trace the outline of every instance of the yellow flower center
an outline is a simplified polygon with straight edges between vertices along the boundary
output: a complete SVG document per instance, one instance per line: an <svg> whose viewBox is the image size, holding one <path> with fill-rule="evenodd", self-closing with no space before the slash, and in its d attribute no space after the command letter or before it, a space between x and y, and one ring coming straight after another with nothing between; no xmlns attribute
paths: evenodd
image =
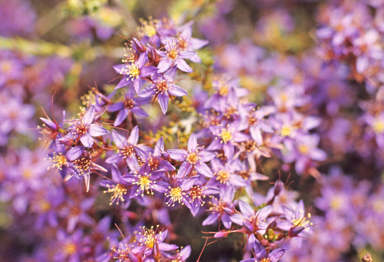
<svg viewBox="0 0 384 262"><path fill-rule="evenodd" d="M130 146L127 146L119 150L119 155L124 157L125 158L129 157L134 154L134 147L132 145L128 145Z"/></svg>
<svg viewBox="0 0 384 262"><path fill-rule="evenodd" d="M198 154L194 152L190 153L189 153L186 160L191 164L193 164L193 165L197 163L200 158Z"/></svg>
<svg viewBox="0 0 384 262"><path fill-rule="evenodd" d="M110 200L110 204L111 206L113 202L117 200L116 204L118 205L120 200L123 202L125 201L124 196L125 195L127 194L127 189L124 185L118 184L117 185L113 186L115 185L109 186L111 185L107 185L108 189L108 190L102 192L105 193L112 193Z"/></svg>
<svg viewBox="0 0 384 262"><path fill-rule="evenodd" d="M177 49L175 48L172 49L167 53L169 58L171 58L173 60L177 59L179 55L179 53Z"/></svg>
<svg viewBox="0 0 384 262"><path fill-rule="evenodd" d="M158 82L155 87L157 91L155 92L159 93L162 93L167 92L168 88L169 88L168 83L164 80L165 81Z"/></svg>
<svg viewBox="0 0 384 262"><path fill-rule="evenodd" d="M227 129L223 129L220 135L221 139L222 137L222 142L225 143L226 143L232 139L232 135L231 131Z"/></svg>
<svg viewBox="0 0 384 262"><path fill-rule="evenodd" d="M175 204L175 202L178 202L180 205L184 195L181 188L179 187L174 187L176 188L172 188L169 190L169 194L166 194L166 196L170 197L166 204L170 206L172 205L173 207Z"/></svg>
<svg viewBox="0 0 384 262"><path fill-rule="evenodd" d="M64 245L64 252L68 255L74 255L72 254L76 253L76 245L72 243L67 243L69 244Z"/></svg>
<svg viewBox="0 0 384 262"><path fill-rule="evenodd" d="M310 222L309 218L311 217L311 213L308 213L307 218L303 216L300 216L297 218L296 219L294 215L291 221L295 227L306 227L310 225L312 225L314 224Z"/></svg>
<svg viewBox="0 0 384 262"><path fill-rule="evenodd" d="M229 89L228 86L224 85L225 86L221 86L218 91L218 93L222 96L224 96L228 94L229 93Z"/></svg>
<svg viewBox="0 0 384 262"><path fill-rule="evenodd" d="M122 69L120 73L126 75L131 79L133 79L137 78L140 74L140 70L136 64L134 63L133 63L129 65L126 65L126 67Z"/></svg>
<svg viewBox="0 0 384 262"><path fill-rule="evenodd" d="M384 132L384 121L378 120L376 120L373 125L373 128L375 132L376 133L378 134Z"/></svg>
<svg viewBox="0 0 384 262"><path fill-rule="evenodd" d="M284 136L290 136L293 130L293 128L291 126L285 125L281 128L281 135Z"/></svg>
<svg viewBox="0 0 384 262"><path fill-rule="evenodd" d="M216 172L216 177L218 178L216 178L219 182L224 184L225 183L229 180L229 174L228 172L224 170L220 170L217 174Z"/></svg>
<svg viewBox="0 0 384 262"><path fill-rule="evenodd" d="M302 144L300 145L299 145L298 149L301 154L305 155L309 153L309 149L307 145Z"/></svg>

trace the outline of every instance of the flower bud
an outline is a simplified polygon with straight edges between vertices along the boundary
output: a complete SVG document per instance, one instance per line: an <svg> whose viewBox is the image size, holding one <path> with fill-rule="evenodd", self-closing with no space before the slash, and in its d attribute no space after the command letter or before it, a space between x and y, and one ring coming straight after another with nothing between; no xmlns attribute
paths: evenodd
<svg viewBox="0 0 384 262"><path fill-rule="evenodd" d="M288 233L290 237L295 237L302 232L305 228L306 227L299 226L301 227L292 227L289 231Z"/></svg>
<svg viewBox="0 0 384 262"><path fill-rule="evenodd" d="M217 232L214 236L215 238L219 238L226 237L228 236L228 232L226 231L221 231Z"/></svg>
<svg viewBox="0 0 384 262"><path fill-rule="evenodd" d="M246 229L251 232L255 231L254 230L254 228L252 224L253 223L248 222L250 221L245 221L243 224Z"/></svg>

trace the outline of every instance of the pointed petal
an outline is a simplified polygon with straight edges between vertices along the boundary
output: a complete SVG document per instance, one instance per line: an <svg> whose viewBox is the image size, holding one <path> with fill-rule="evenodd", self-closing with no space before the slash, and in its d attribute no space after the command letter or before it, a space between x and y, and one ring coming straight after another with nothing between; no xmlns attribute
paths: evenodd
<svg viewBox="0 0 384 262"><path fill-rule="evenodd" d="M176 64L178 69L184 72L188 73L192 73L193 71L193 69L182 59L177 59L177 63Z"/></svg>
<svg viewBox="0 0 384 262"><path fill-rule="evenodd" d="M127 118L128 114L128 109L123 109L121 110L120 110L114 122L114 125L115 127L118 126Z"/></svg>
<svg viewBox="0 0 384 262"><path fill-rule="evenodd" d="M120 135L117 131L113 130L112 132L112 136L113 140L118 148L122 148L127 144L127 140L124 136Z"/></svg>
<svg viewBox="0 0 384 262"><path fill-rule="evenodd" d="M160 93L158 96L158 101L162 110L163 114L165 115L167 111L169 101L169 97L167 93Z"/></svg>
<svg viewBox="0 0 384 262"><path fill-rule="evenodd" d="M85 147L91 148L93 146L94 142L93 138L90 136L91 135L87 133L81 137L80 136L80 140Z"/></svg>
<svg viewBox="0 0 384 262"><path fill-rule="evenodd" d="M128 143L132 145L136 145L138 141L139 137L139 130L138 126L135 126L132 130L128 139Z"/></svg>
<svg viewBox="0 0 384 262"><path fill-rule="evenodd" d="M82 119L82 122L86 125L90 125L93 121L95 117L95 108L94 106L90 106L90 107L84 115Z"/></svg>
<svg viewBox="0 0 384 262"><path fill-rule="evenodd" d="M69 150L68 151L65 155L66 159L72 162L73 161L80 157L80 156L83 152L85 148L86 147L81 146L78 146L74 147Z"/></svg>
<svg viewBox="0 0 384 262"><path fill-rule="evenodd" d="M109 132L103 127L101 125L91 124L89 130L89 134L94 137L102 136L108 134Z"/></svg>

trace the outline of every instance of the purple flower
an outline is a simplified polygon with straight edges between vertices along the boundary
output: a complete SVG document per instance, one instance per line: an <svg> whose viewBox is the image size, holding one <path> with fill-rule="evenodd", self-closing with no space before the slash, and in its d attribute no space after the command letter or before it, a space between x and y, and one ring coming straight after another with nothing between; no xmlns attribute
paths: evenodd
<svg viewBox="0 0 384 262"><path fill-rule="evenodd" d="M118 149L118 153L113 155L106 160L107 163L116 163L124 159L126 160L127 164L131 170L135 170L138 168L138 164L137 157L142 156L144 157L147 153L151 152L152 149L146 146L142 145L137 145L139 137L139 129L136 125L132 130L128 139L124 137L115 131L112 131L112 137Z"/></svg>
<svg viewBox="0 0 384 262"><path fill-rule="evenodd" d="M84 180L86 187L86 192L88 192L90 187L90 176L91 172L97 171L101 171L106 172L108 171L103 167L93 162L91 154L87 151L83 151L83 153L76 159L72 162L75 172L73 173L71 172L67 173L65 179L66 181L70 179L74 176L78 179L80 180Z"/></svg>
<svg viewBox="0 0 384 262"><path fill-rule="evenodd" d="M129 203L130 205L129 198L131 192L127 186L128 184L124 179L122 174L119 170L115 164L113 164L112 167L111 171L112 177L112 181L110 180L104 180L100 182L100 185L107 188L108 189L102 192L107 193L111 193L110 204L111 206L115 201L118 206L120 201L124 203L123 207L128 209Z"/></svg>
<svg viewBox="0 0 384 262"><path fill-rule="evenodd" d="M225 127L220 126L211 126L210 129L211 131L216 137L208 147L207 150L218 150L223 148L226 157L230 160L232 160L235 151L235 147L234 143L239 142L243 142L249 139L249 136L245 134L238 131L240 123L238 120L229 124Z"/></svg>
<svg viewBox="0 0 384 262"><path fill-rule="evenodd" d="M153 96L157 97L161 108L163 113L166 114L168 107L169 99L170 95L179 97L187 95L187 92L179 86L175 85L173 79L168 75L154 74L152 78L152 84L141 91L139 95L141 97L149 97Z"/></svg>
<svg viewBox="0 0 384 262"><path fill-rule="evenodd" d="M211 206L209 209L210 212L212 212L202 223L203 226L210 225L220 221L223 223L224 227L228 229L231 227L232 223L232 216L235 215L235 212L233 200L235 192L233 188L231 186L227 191L223 191L223 189L220 193L220 199L212 198L212 201L210 202Z"/></svg>
<svg viewBox="0 0 384 262"><path fill-rule="evenodd" d="M181 149L173 149L167 150L171 158L183 162L179 169L177 176L178 178L182 178L188 175L194 167L200 174L201 174L207 177L212 177L213 173L209 167L204 163L209 161L215 157L215 154L207 151L197 144L197 140L195 134L191 134L191 135L188 141L188 151Z"/></svg>
<svg viewBox="0 0 384 262"><path fill-rule="evenodd" d="M132 249L132 253L139 253L143 254L143 257L156 257L156 258L160 257L161 253L165 251L172 251L178 249L178 245L163 243L166 237L168 232L168 230L158 232L152 228L148 229L143 228L142 232L136 234L137 243L138 245ZM147 260L150 261L152 260Z"/></svg>
<svg viewBox="0 0 384 262"><path fill-rule="evenodd" d="M121 88L128 85L132 83L137 94L138 94L142 85L142 80L147 77L156 72L157 68L153 66L149 65L145 65L148 61L148 57L146 53L142 53L139 57L137 61L130 63L117 65L113 66L113 67L117 73L124 75L118 84L115 89Z"/></svg>
<svg viewBox="0 0 384 262"><path fill-rule="evenodd" d="M91 137L96 137L105 135L109 133L105 128L100 125L94 123L96 115L96 111L94 106L90 106L90 107L86 112L81 120L75 120L69 127L69 131L67 135L57 141L65 143L70 140L76 140L76 141L80 140L85 147L91 148L94 143L94 139Z"/></svg>
<svg viewBox="0 0 384 262"><path fill-rule="evenodd" d="M268 205L258 210L254 210L250 205L241 200L239 202L240 214L241 215L237 214L231 217L232 221L237 224L242 225L245 233L249 235L255 233L260 230L265 230L267 226L266 219L272 211L272 206Z"/></svg>
<svg viewBox="0 0 384 262"><path fill-rule="evenodd" d="M83 153L85 149L83 146L79 146L73 147L66 152L65 151L65 146L59 143L56 143L56 151L49 155L49 161L53 163L52 167L56 167L59 171L60 174L63 179L67 180L76 172L74 166L72 162L79 158Z"/></svg>
<svg viewBox="0 0 384 262"><path fill-rule="evenodd" d="M133 91L132 90L128 90L128 92L125 96L125 100L122 102L118 102L108 107L108 111L113 112L119 111L117 112L119 112L114 122L114 126L118 126L125 120L128 115L132 113L140 117L148 117L148 115L140 106L140 105L147 104L151 99L151 97L134 97L135 95Z"/></svg>
<svg viewBox="0 0 384 262"><path fill-rule="evenodd" d="M164 46L166 51L157 51L160 56L162 57L158 65L158 71L159 73L163 73L167 71L169 69L174 66L178 68L180 70L184 72L191 73L193 72L193 70L184 60L184 59L188 59L194 56L196 53L192 51L183 51L179 46L177 42L172 40L167 42L168 43Z"/></svg>
<svg viewBox="0 0 384 262"><path fill-rule="evenodd" d="M160 138L157 142L154 149L153 153L149 153L145 155L147 156L141 157L141 160L148 164L152 171L153 170L162 170L171 171L175 170L175 167L171 165L168 161L163 158L168 157L168 152L167 154L164 150L164 143L163 138Z"/></svg>
<svg viewBox="0 0 384 262"><path fill-rule="evenodd" d="M129 185L133 185L130 198L137 197L143 197L145 193L153 195L153 191L159 192L161 193L165 193L167 188L167 183L160 180L164 173L164 171L159 170L151 171L150 167L145 163L139 170L139 172L129 173L123 178Z"/></svg>

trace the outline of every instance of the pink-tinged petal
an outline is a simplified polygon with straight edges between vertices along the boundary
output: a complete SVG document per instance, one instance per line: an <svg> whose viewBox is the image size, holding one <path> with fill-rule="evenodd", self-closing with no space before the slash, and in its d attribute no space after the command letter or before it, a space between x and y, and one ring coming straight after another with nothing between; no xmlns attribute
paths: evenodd
<svg viewBox="0 0 384 262"><path fill-rule="evenodd" d="M141 69L148 60L147 52L146 54L145 52L141 54L140 55L137 61L136 61L138 68L140 68Z"/></svg>
<svg viewBox="0 0 384 262"><path fill-rule="evenodd" d="M91 124L89 130L89 134L94 137L102 136L107 134L109 133L108 130L107 130L103 127L101 125Z"/></svg>
<svg viewBox="0 0 384 262"><path fill-rule="evenodd" d="M40 120L44 122L45 125L52 129L56 129L56 125L53 121L40 117Z"/></svg>
<svg viewBox="0 0 384 262"><path fill-rule="evenodd" d="M93 146L94 142L93 138L90 136L91 135L87 133L85 134L81 137L80 136L80 140L85 147L91 148Z"/></svg>
<svg viewBox="0 0 384 262"><path fill-rule="evenodd" d="M90 106L90 107L84 115L82 119L82 122L86 125L90 125L93 121L95 117L95 112L96 114L95 108L94 106Z"/></svg>
<svg viewBox="0 0 384 262"><path fill-rule="evenodd" d="M157 141L157 142L155 146L153 155L158 157L162 155L161 154L164 150L164 141L162 137Z"/></svg>
<svg viewBox="0 0 384 262"><path fill-rule="evenodd" d="M183 51L179 56L180 59L187 59L195 55L197 53L193 51Z"/></svg>
<svg viewBox="0 0 384 262"><path fill-rule="evenodd" d="M132 145L136 145L138 141L139 137L139 130L138 126L135 126L132 130L128 139L128 143Z"/></svg>
<svg viewBox="0 0 384 262"><path fill-rule="evenodd" d="M242 214L246 217L251 217L254 213L254 211L252 207L248 204L241 200L239 200L239 208Z"/></svg>
<svg viewBox="0 0 384 262"><path fill-rule="evenodd" d="M239 187L245 187L247 184L247 182L241 177L237 175L232 175L230 182L233 185Z"/></svg>
<svg viewBox="0 0 384 262"><path fill-rule="evenodd" d="M220 215L220 213L214 213L210 215L202 222L203 227L204 226L214 224L216 222L217 222Z"/></svg>
<svg viewBox="0 0 384 262"><path fill-rule="evenodd" d="M251 181L258 180L268 180L269 178L269 177L256 172L251 172L250 177Z"/></svg>
<svg viewBox="0 0 384 262"><path fill-rule="evenodd" d="M123 107L124 109L124 105L123 102L120 102L116 103L112 105L108 106L107 111L112 112L114 112L122 109Z"/></svg>
<svg viewBox="0 0 384 262"><path fill-rule="evenodd" d="M170 149L167 151L170 155L170 158L178 161L185 161L188 153L186 153L188 152L182 149Z"/></svg>
<svg viewBox="0 0 384 262"><path fill-rule="evenodd" d="M232 222L229 216L228 217L228 213L227 215L226 213L222 215L221 220L225 228L229 229L231 227L232 223Z"/></svg>
<svg viewBox="0 0 384 262"><path fill-rule="evenodd" d="M67 229L65 229L69 232L72 232L75 228L79 220L79 216L71 216L68 218L67 225Z"/></svg>
<svg viewBox="0 0 384 262"><path fill-rule="evenodd" d="M156 89L155 91L154 85L151 85L147 87L140 91L140 93L138 95L141 97L150 97L156 94Z"/></svg>
<svg viewBox="0 0 384 262"><path fill-rule="evenodd" d="M129 113L128 109L122 109L124 110L120 110L114 122L114 125L115 127L120 125L127 117L128 115L128 111Z"/></svg>
<svg viewBox="0 0 384 262"><path fill-rule="evenodd" d="M164 243L159 243L158 246L159 244L159 249L162 251L170 251L175 250L179 248L177 245Z"/></svg>
<svg viewBox="0 0 384 262"><path fill-rule="evenodd" d="M180 167L177 173L176 177L179 178L183 178L191 172L193 166L188 162L183 162L183 163Z"/></svg>
<svg viewBox="0 0 384 262"><path fill-rule="evenodd" d="M272 262L278 262L283 255L285 254L286 250L287 249L279 248L275 250L270 253L269 256L268 256L271 261ZM301 239L303 238L298 238Z"/></svg>
<svg viewBox="0 0 384 262"><path fill-rule="evenodd" d="M166 114L168 106L169 101L169 97L167 93L159 93L158 97L158 101L162 111L164 115Z"/></svg>
<svg viewBox="0 0 384 262"><path fill-rule="evenodd" d="M195 168L198 172L206 177L210 178L214 175L212 171L205 163L201 162L195 165Z"/></svg>
<svg viewBox="0 0 384 262"><path fill-rule="evenodd" d="M119 64L121 65L117 65L113 66L114 69L117 73L122 74L123 74L123 70L127 67L126 66L125 64Z"/></svg>
<svg viewBox="0 0 384 262"><path fill-rule="evenodd" d="M88 192L90 187L90 175L89 173L85 173L84 175L83 173L84 183L85 181L86 192Z"/></svg>
<svg viewBox="0 0 384 262"><path fill-rule="evenodd" d="M141 117L148 117L149 115L141 108L137 106L136 106L131 109L132 113L133 113L138 116Z"/></svg>
<svg viewBox="0 0 384 262"><path fill-rule="evenodd" d="M197 140L195 135L196 134L192 133L189 138L188 143L188 150L191 151L195 151L198 144L197 145Z"/></svg>
<svg viewBox="0 0 384 262"><path fill-rule="evenodd" d="M257 212L258 219L263 220L268 217L271 212L272 212L273 208L271 205L269 205L261 209Z"/></svg>
<svg viewBox="0 0 384 262"><path fill-rule="evenodd" d="M295 217L298 218L303 217L305 213L305 209L304 205L303 200L300 200L296 207L295 213Z"/></svg>
<svg viewBox="0 0 384 262"><path fill-rule="evenodd" d="M189 43L190 45L188 46L192 49L196 50L201 49L201 48L209 43L207 40L198 39L196 38L192 38Z"/></svg>
<svg viewBox="0 0 384 262"><path fill-rule="evenodd" d="M196 63L201 63L201 58L196 54L192 56L193 57L188 58L191 62Z"/></svg>
<svg viewBox="0 0 384 262"><path fill-rule="evenodd" d="M184 72L188 73L192 73L193 71L193 70L184 60L179 58L178 60L177 58L176 64L178 69Z"/></svg>
<svg viewBox="0 0 384 262"><path fill-rule="evenodd" d="M185 260L189 257L191 253L191 249L190 245L189 245L185 247L178 253L180 254L182 259Z"/></svg>
<svg viewBox="0 0 384 262"><path fill-rule="evenodd" d="M80 156L83 152L85 148L86 147L81 146L78 146L74 147L69 150L68 151L65 155L65 156L67 159L67 160L72 162L73 161L80 157Z"/></svg>
<svg viewBox="0 0 384 262"><path fill-rule="evenodd" d="M199 155L201 158L201 160L199 161L203 162L207 162L213 159L216 155L217 154L212 152L206 151L202 151L202 153L201 151Z"/></svg>
<svg viewBox="0 0 384 262"><path fill-rule="evenodd" d="M261 145L263 142L261 131L259 127L257 126L251 126L250 129L251 137L255 140L257 144Z"/></svg>
<svg viewBox="0 0 384 262"><path fill-rule="evenodd" d="M167 71L172 65L173 64L173 60L167 57L162 59L161 60L158 65L158 73L163 73Z"/></svg>
<svg viewBox="0 0 384 262"><path fill-rule="evenodd" d="M169 89L168 92L170 95L177 96L179 97L184 96L188 94L185 90L180 87L176 85L173 85L172 88Z"/></svg>
<svg viewBox="0 0 384 262"><path fill-rule="evenodd" d="M115 88L116 89L118 89L129 85L133 82L126 76L124 76L119 82Z"/></svg>
<svg viewBox="0 0 384 262"><path fill-rule="evenodd" d="M249 139L250 137L246 134L238 132L237 132L233 134L233 138L235 142L243 142Z"/></svg>
<svg viewBox="0 0 384 262"><path fill-rule="evenodd" d="M123 148L127 143L126 144L127 139L114 130L112 132L112 136L113 140L118 148Z"/></svg>
<svg viewBox="0 0 384 262"><path fill-rule="evenodd" d="M309 154L312 159L318 161L322 161L326 159L327 158L327 154L323 150L316 148L314 149L312 149Z"/></svg>
<svg viewBox="0 0 384 262"><path fill-rule="evenodd" d="M234 145L231 143L227 143L223 145L223 147L225 155L228 159L228 160L232 160L234 152Z"/></svg>
<svg viewBox="0 0 384 262"><path fill-rule="evenodd" d="M160 165L166 170L171 171L175 170L175 167L171 165L168 161L164 160L160 160Z"/></svg>
<svg viewBox="0 0 384 262"><path fill-rule="evenodd" d="M230 218L232 222L237 224L239 225L243 225L243 220L241 215L239 214L235 214L231 216L230 217Z"/></svg>
<svg viewBox="0 0 384 262"><path fill-rule="evenodd" d="M115 164L113 164L112 167L111 172L112 176L112 180L117 183L121 183L121 174L119 170Z"/></svg>
<svg viewBox="0 0 384 262"><path fill-rule="evenodd" d="M142 68L140 72L140 76L143 78L147 77L157 72L158 70L158 68L153 66L146 66Z"/></svg>
<svg viewBox="0 0 384 262"><path fill-rule="evenodd" d="M222 148L224 146L222 145L224 144L220 143L220 139L214 139L211 143L207 148L207 150L218 150Z"/></svg>
<svg viewBox="0 0 384 262"><path fill-rule="evenodd" d="M134 88L136 93L139 94L140 92L140 91L142 84L142 79L140 78L136 78L133 82Z"/></svg>
<svg viewBox="0 0 384 262"><path fill-rule="evenodd" d="M108 172L108 170L101 166L95 163L92 163L92 168L93 170L97 170L105 172Z"/></svg>
<svg viewBox="0 0 384 262"><path fill-rule="evenodd" d="M172 66L169 70L164 73L164 76L165 78L170 80L171 81L176 77L177 69L177 67L176 66Z"/></svg>

